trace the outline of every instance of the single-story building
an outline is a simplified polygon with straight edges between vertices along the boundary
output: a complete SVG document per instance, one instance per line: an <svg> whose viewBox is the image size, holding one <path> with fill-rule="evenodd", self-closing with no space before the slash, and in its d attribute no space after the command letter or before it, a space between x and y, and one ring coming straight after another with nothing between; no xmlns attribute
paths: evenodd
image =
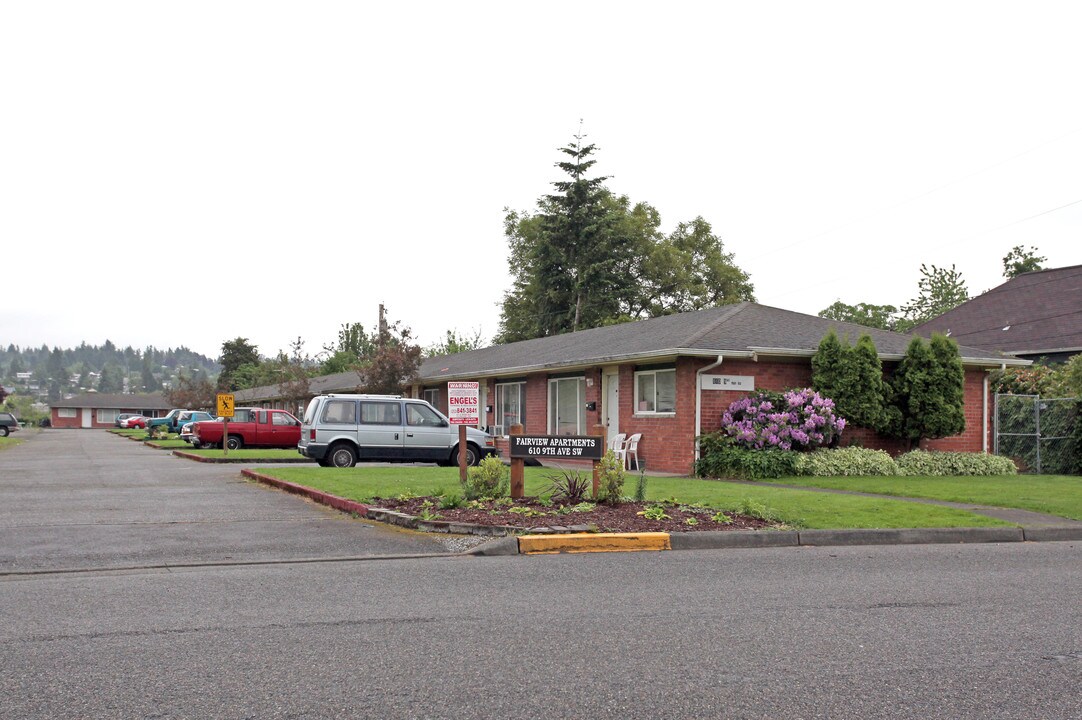
<svg viewBox="0 0 1082 720"><path fill-rule="evenodd" d="M486 425L502 436L513 423L523 423L526 434L590 434L596 425L604 425L607 435L642 433L638 453L652 471L691 472L697 450L696 437L720 428L721 416L730 403L755 390L780 390L811 385L811 358L831 328L854 343L863 332L871 335L886 370L901 360L912 337L747 302L492 347L425 360L413 391L446 413L446 382L479 380ZM965 374L965 431L959 436L925 442L928 449L988 452L993 420L988 371L1030 363L1000 353L960 347ZM852 426L845 431L844 440L896 452L903 450L901 442Z"/></svg>
<svg viewBox="0 0 1082 720"><path fill-rule="evenodd" d="M479 381L483 414L478 426L504 436L512 424L522 423L527 434L590 434L599 423L608 435L642 433L638 454L650 470L685 473L691 471L697 453L697 436L719 429L722 414L731 402L755 390L780 390L811 385L811 358L831 328L854 343L863 332L871 335L886 370L900 362L912 336L845 323L748 302L508 344L424 360L410 395L422 397L447 414L447 382ZM958 436L925 442L925 448L979 452L991 449L992 413L989 371L1030 363L1008 355L962 346L960 350L965 371L965 431ZM904 444L852 425L846 429L842 440L899 453ZM358 375L352 372L312 379L311 394L357 391ZM237 392L237 402L282 408L276 385Z"/></svg>
<svg viewBox="0 0 1082 720"><path fill-rule="evenodd" d="M53 428L99 428L114 427L117 415L124 413L137 413L150 417L157 417L166 413L171 407L162 394L109 394L87 393L51 403L51 423Z"/></svg>
<svg viewBox="0 0 1082 720"><path fill-rule="evenodd" d="M914 328L913 332L927 337L936 332L948 335L962 345L989 351L1001 351L1020 358L1053 362L1063 362L1082 351L1082 265L1037 271L1022 274Z"/></svg>

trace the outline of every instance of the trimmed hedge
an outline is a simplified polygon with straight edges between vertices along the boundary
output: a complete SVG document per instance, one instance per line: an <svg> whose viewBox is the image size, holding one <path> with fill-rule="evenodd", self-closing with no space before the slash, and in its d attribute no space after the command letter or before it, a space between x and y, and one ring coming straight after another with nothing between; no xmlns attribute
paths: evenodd
<svg viewBox="0 0 1082 720"><path fill-rule="evenodd" d="M696 472L700 477L735 478L750 480L768 479L798 475L797 465L801 454L795 451L775 450L754 450L732 446L720 446L705 455L696 463Z"/></svg>
<svg viewBox="0 0 1082 720"><path fill-rule="evenodd" d="M1017 474L1017 468L1010 458L988 454L963 452L932 452L920 450L915 450L900 456L896 459L899 475L918 476L988 476Z"/></svg>
<svg viewBox="0 0 1082 720"><path fill-rule="evenodd" d="M834 449L825 449L799 455L797 466L800 475L825 477L836 476L892 476L900 474L894 460L885 451L854 447Z"/></svg>
<svg viewBox="0 0 1082 720"><path fill-rule="evenodd" d="M1006 457L980 453L912 451L893 460L885 451L854 447L834 449L822 449L809 453L779 450L755 450L733 446L715 437L703 445L710 448L696 464L696 473L702 477L735 478L750 480L760 480L796 476L836 477L841 476L992 476L1017 474L1017 469L1013 461Z"/></svg>

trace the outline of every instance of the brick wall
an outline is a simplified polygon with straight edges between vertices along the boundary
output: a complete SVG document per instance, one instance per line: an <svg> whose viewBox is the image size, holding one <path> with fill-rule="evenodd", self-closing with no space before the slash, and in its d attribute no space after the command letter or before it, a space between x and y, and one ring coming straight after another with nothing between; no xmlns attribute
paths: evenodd
<svg viewBox="0 0 1082 720"><path fill-rule="evenodd" d="M634 365L622 365L619 370L619 431L628 435L641 433L638 456L644 461L648 471L690 473L693 469L696 431L696 372L711 363L708 359L680 358L676 364L676 407L674 413L660 415L638 414L634 407ZM708 373L754 377L756 390L782 391L791 388L809 386L811 381L810 359L789 360L726 360ZM925 449L979 452L982 448L982 399L984 371L967 369L965 389L966 430L959 436L924 442ZM548 374L528 376L526 391L527 413L525 432L529 434L547 434ZM722 414L732 402L748 394L744 392L704 390L701 394L702 432L707 434L720 428ZM880 436L871 430L850 424L843 433L842 445L853 444L897 454L906 450L906 442ZM598 368L586 372L585 402L596 402L596 410L586 412L587 432L604 419L602 371Z"/></svg>

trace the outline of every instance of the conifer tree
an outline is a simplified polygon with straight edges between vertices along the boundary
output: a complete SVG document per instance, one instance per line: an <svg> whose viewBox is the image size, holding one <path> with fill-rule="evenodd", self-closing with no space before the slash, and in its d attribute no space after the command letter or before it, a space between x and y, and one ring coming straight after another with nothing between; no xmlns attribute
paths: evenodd
<svg viewBox="0 0 1082 720"><path fill-rule="evenodd" d="M914 337L893 377L895 403L901 415L898 434L912 445L919 444L922 439L940 438L958 434L964 430L963 394L964 374L956 344L944 336L938 336L931 345L919 337Z"/></svg>

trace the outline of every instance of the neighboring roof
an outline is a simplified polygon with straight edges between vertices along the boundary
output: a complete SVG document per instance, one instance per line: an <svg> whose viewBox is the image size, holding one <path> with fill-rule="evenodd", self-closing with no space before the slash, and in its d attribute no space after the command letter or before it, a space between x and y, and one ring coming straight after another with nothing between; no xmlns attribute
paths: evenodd
<svg viewBox="0 0 1082 720"><path fill-rule="evenodd" d="M1031 272L1018 276L915 328L914 332L927 336L935 332L946 333L961 344L986 350L998 350L1017 355L1039 355L1082 351L1082 264L1069 267Z"/></svg>
<svg viewBox="0 0 1082 720"><path fill-rule="evenodd" d="M172 408L161 393L141 394L110 394L88 393L48 403L53 408L77 408L135 410L166 410Z"/></svg>
<svg viewBox="0 0 1082 720"><path fill-rule="evenodd" d="M362 380L356 371L346 371L344 372L309 378L309 394L316 395L333 392L354 391L360 386ZM278 384L257 387L236 391L234 395L236 403L249 402L254 402L281 396L281 390Z"/></svg>
<svg viewBox="0 0 1082 720"><path fill-rule="evenodd" d="M848 335L852 342L865 333L872 337L881 358L895 361L903 356L912 336L860 326L744 301L744 303L608 326L427 359L419 370L419 382L428 382L515 374L545 370L572 369L619 362L657 360L679 356L726 357L753 357L764 356L809 357L817 351L820 342L832 327L842 337ZM999 353L964 346L960 349L964 365L975 366L1025 365L1030 363Z"/></svg>

